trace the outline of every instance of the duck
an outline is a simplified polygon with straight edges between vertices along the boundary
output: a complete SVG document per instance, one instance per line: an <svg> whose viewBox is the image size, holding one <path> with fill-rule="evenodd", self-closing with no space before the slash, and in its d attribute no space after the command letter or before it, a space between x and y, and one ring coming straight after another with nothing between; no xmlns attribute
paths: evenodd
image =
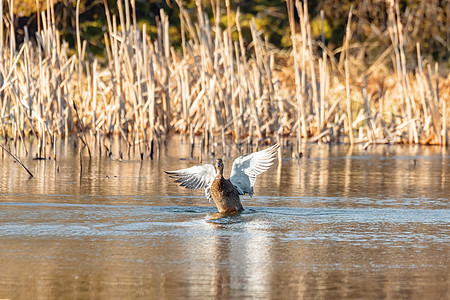
<svg viewBox="0 0 450 300"><path fill-rule="evenodd" d="M233 163L229 179L225 179L223 174L224 164L221 158L216 159L214 164L206 164L173 171L165 171L169 176L182 186L189 189L204 189L206 198L210 201L214 201L219 213L235 213L242 212L244 209L240 200L240 196L247 194L252 197L254 193L254 186L257 176L268 170L277 156L277 152L280 146L278 142L270 147L260 151L241 156L235 159Z"/></svg>

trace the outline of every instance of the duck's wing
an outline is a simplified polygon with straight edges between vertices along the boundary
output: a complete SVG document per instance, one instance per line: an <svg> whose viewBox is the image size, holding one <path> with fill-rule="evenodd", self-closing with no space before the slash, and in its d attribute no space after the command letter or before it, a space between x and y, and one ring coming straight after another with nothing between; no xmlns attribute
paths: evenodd
<svg viewBox="0 0 450 300"><path fill-rule="evenodd" d="M215 167L211 164L206 164L201 166L194 166L189 168L173 171L165 171L171 178L175 179L175 183L180 183L180 186L183 186L189 189L196 189L205 188L205 195L210 202L212 199L210 191L211 185L216 175Z"/></svg>
<svg viewBox="0 0 450 300"><path fill-rule="evenodd" d="M241 195L248 193L251 197L254 193L253 189L256 178L256 176L266 171L272 164L277 155L277 151L280 146L278 143L270 147L261 151L252 153L244 156L239 157L234 161L230 177L230 180L233 184L238 190Z"/></svg>

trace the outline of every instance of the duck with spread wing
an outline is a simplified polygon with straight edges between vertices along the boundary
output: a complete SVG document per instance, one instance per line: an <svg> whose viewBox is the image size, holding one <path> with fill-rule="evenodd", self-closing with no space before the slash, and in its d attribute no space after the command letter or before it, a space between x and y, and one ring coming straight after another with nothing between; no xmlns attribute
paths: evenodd
<svg viewBox="0 0 450 300"><path fill-rule="evenodd" d="M217 159L215 165L207 164L174 171L164 171L173 179L182 186L191 189L197 189L204 188L206 197L210 200L214 201L220 213L230 213L239 212L244 209L240 200L240 195L249 194L251 197L254 193L254 184L257 176L269 169L277 155L277 151L280 146L278 143L261 151L238 157L234 161L229 179L225 179L223 176L224 165L222 159Z"/></svg>

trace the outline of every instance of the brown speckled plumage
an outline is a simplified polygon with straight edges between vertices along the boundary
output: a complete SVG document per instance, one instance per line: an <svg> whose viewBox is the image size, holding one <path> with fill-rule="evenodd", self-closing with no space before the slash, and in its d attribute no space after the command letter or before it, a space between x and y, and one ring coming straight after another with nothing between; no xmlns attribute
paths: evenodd
<svg viewBox="0 0 450 300"><path fill-rule="evenodd" d="M241 203L238 190L235 187L229 180L223 177L223 163L221 159L217 159L215 166L217 174L211 186L211 195L219 211L223 213L229 213L242 211L244 209Z"/></svg>

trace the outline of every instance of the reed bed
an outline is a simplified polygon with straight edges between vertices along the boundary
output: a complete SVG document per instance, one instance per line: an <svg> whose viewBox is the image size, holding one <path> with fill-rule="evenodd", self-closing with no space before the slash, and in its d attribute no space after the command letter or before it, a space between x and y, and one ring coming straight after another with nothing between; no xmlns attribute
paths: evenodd
<svg viewBox="0 0 450 300"><path fill-rule="evenodd" d="M421 45L417 44L417 57L406 57L404 50L405 40L397 1L387 0L390 46L370 68L358 74L353 68L361 58L351 55L352 13L350 9L345 40L339 58L319 41L313 41L306 1L287 0L293 48L282 51L271 46L253 20L250 25L252 40L250 45L244 45L239 12L231 13L229 0L225 1L225 7L220 7L220 1L211 1L215 22L210 24L201 1L197 1L197 19L192 19L181 1L176 1L180 9L182 48L178 51L171 45L168 18L162 9L157 24L157 38L148 37L146 27L138 28L133 0L118 1L119 15L111 15L104 0L108 26L104 36L106 47L106 64L87 57L85 43L81 40L77 21L77 48L74 54L60 38L56 27L52 1L46 1L49 8L40 15L40 31L32 39L26 31L24 43L16 49L14 26L13 1L0 0L0 133L5 142L14 141L17 146L30 136L36 138L41 146L37 157L49 157L47 146L52 146L57 137L78 136L91 155L90 138L109 138L120 135L130 147L138 146L141 154L158 155L161 144L171 132L187 135L194 144L194 136L200 136L202 148L209 150L212 144L231 136L235 144L258 143L270 138L291 137L300 145L305 142L315 142L377 143L428 144L446 145L448 138L450 78L439 77L438 63L433 65L421 57ZM390 56L393 62L394 76L382 72ZM222 29L219 22L225 10L229 26ZM406 60L417 60L416 70L407 70ZM108 148L107 142L100 142L98 148ZM10 11L3 11L7 3Z"/></svg>

